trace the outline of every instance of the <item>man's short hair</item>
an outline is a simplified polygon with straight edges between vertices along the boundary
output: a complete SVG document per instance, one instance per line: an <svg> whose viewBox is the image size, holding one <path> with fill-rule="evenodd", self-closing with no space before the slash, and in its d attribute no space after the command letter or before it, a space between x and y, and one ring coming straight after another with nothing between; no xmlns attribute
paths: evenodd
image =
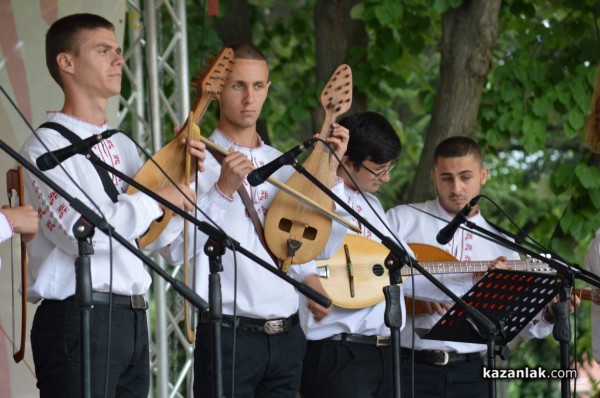
<svg viewBox="0 0 600 398"><path fill-rule="evenodd" d="M258 60L267 62L267 58L261 50L252 44L247 42L235 42L228 47L234 51L234 57L239 59L254 60Z"/></svg>
<svg viewBox="0 0 600 398"><path fill-rule="evenodd" d="M345 116L339 120L339 124L345 127L349 130L350 137L347 149L345 154L355 169L358 169L364 160L370 160L378 164L384 164L388 162L397 160L400 155L402 147L400 139L393 127L383 115L373 112L364 112Z"/></svg>
<svg viewBox="0 0 600 398"><path fill-rule="evenodd" d="M463 136L453 136L444 140L438 144L434 152L433 158L434 166L440 157L448 158L459 157L463 157L473 155L478 162L483 166L483 154L481 148L476 141L469 137Z"/></svg>
<svg viewBox="0 0 600 398"><path fill-rule="evenodd" d="M81 32L85 30L105 29L114 31L115 27L111 22L100 16L93 14L85 13L69 15L59 19L52 24L48 30L46 36L46 64L51 76L62 88L62 83L57 62L57 56L61 53L70 53L75 55L79 55L79 49Z"/></svg>

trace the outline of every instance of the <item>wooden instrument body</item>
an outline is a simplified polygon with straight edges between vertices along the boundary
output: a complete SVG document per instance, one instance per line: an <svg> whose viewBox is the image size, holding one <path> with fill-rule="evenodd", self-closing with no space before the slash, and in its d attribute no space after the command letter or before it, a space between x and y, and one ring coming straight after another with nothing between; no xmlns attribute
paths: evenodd
<svg viewBox="0 0 600 398"><path fill-rule="evenodd" d="M321 278L322 285L331 298L334 305L344 308L357 309L368 307L383 301L384 297L382 289L389 284L388 270L384 268L384 262L390 251L380 243L364 237L352 234L348 234L345 238L341 248L330 258L326 260L317 260L317 265ZM422 267L432 274L486 272L491 261L482 261L460 262L450 254L437 247L425 244L415 243L409 243L410 247ZM551 273L555 271L545 264L533 259L506 261L506 269ZM355 294L353 298L350 293L346 255L343 248L344 244L348 245L353 268ZM412 269L406 266L401 269L403 281L410 276ZM407 313L412 311L412 302L407 298ZM415 313L424 313L424 307L417 305ZM414 275L418 274L414 269Z"/></svg>
<svg viewBox="0 0 600 398"><path fill-rule="evenodd" d="M284 262L290 255L288 245L289 239L302 242L302 246L293 255L294 263L305 263L315 258L322 252L331 232L332 226L332 220L316 210L303 204L299 204L298 200L284 192L278 192L269 208L265 221L265 239L270 250L278 258ZM305 194L309 191L308 197L329 211L333 209L333 201L323 192L318 189L311 189L306 187L307 178L296 172L286 181L285 185ZM306 162L329 164L329 153L322 151L313 151ZM331 186L331 179L329 173L329 169L319 168L311 173L326 186ZM316 144L324 146L320 143Z"/></svg>
<svg viewBox="0 0 600 398"><path fill-rule="evenodd" d="M142 167L135 176L135 180L154 191L170 183L163 173L156 164L162 168L175 184L188 183L189 176L190 158L187 144L181 141L181 137L176 137L153 155ZM210 102L219 98L220 93L229 72L229 68L234 56L233 50L225 47L215 58L205 71L201 73L199 77L193 79L193 83L198 87L198 94L192 107L191 114L180 130L187 133L186 138L200 141L200 129L190 128L189 123L199 124L203 118ZM148 231L138 241L141 248L145 247L156 240L165 229L172 217L172 211L164 208L164 214L161 219L153 221ZM131 194L137 192L136 188L130 186L126 193Z"/></svg>
<svg viewBox="0 0 600 398"><path fill-rule="evenodd" d="M265 219L265 240L271 252L283 262L282 270L286 271L292 263L305 263L317 257L325 247L332 228L332 220L324 215L283 192L278 192L270 206ZM329 80L320 96L322 108L326 114L319 138L323 140L329 136L331 127L337 116L346 112L351 107L352 89L352 79L351 70L348 65L340 65ZM323 143L319 142L303 165L307 172L314 176L327 187L331 187L331 177L329 157L329 151ZM333 200L300 173L296 172L286 181L285 185L305 195L327 210L333 209Z"/></svg>

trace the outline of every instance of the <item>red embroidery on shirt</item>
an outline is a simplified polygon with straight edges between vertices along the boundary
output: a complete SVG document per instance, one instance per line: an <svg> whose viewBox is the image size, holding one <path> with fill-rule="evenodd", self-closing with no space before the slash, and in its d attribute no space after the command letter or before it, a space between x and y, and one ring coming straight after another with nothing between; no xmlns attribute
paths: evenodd
<svg viewBox="0 0 600 398"><path fill-rule="evenodd" d="M269 198L269 194L268 191L262 190L259 192L258 199L260 201L265 200Z"/></svg>
<svg viewBox="0 0 600 398"><path fill-rule="evenodd" d="M59 196L55 191L51 191L49 195L48 196L50 206L52 206L53 205L55 200L57 200Z"/></svg>
<svg viewBox="0 0 600 398"><path fill-rule="evenodd" d="M62 219L67 212L69 211L69 207L65 204L62 204L58 206L57 210L59 219Z"/></svg>
<svg viewBox="0 0 600 398"><path fill-rule="evenodd" d="M46 223L46 226L48 230L52 232L54 229L56 225L50 220L49 219Z"/></svg>

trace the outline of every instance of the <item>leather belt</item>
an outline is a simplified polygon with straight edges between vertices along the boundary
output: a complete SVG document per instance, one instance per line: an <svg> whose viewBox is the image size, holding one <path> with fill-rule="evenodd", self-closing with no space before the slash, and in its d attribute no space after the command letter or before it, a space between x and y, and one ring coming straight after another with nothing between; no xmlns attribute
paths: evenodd
<svg viewBox="0 0 600 398"><path fill-rule="evenodd" d="M127 307L133 309L142 309L146 310L148 308L148 304L143 295L132 295L130 296L100 292L92 292L92 302L95 303L109 304L110 296L112 295L113 304L117 306L122 306ZM67 298L66 297L65 301L76 301L76 296L71 296Z"/></svg>
<svg viewBox="0 0 600 398"><path fill-rule="evenodd" d="M291 329L299 323L299 317L298 313L296 313L287 318L273 319L268 320L264 319L258 319L239 316L235 317L235 328L245 331L255 332L270 335L275 335L289 332ZM222 327L233 328L234 326L234 316L224 315L222 317ZM202 324L207 324L211 322L210 313L208 312L203 312L200 319Z"/></svg>
<svg viewBox="0 0 600 398"><path fill-rule="evenodd" d="M479 352L462 354L455 352L451 352L432 350L414 350L402 347L401 350L402 357L409 359L409 360L413 358L413 352L415 362L417 362L435 365L442 366L455 362L464 361L470 361L481 360L482 358Z"/></svg>
<svg viewBox="0 0 600 398"><path fill-rule="evenodd" d="M390 336L378 335L370 335L370 336L355 334L340 333L329 337L320 341L336 341L346 343L351 343L358 344L369 345L377 347L385 347L391 345L391 340Z"/></svg>

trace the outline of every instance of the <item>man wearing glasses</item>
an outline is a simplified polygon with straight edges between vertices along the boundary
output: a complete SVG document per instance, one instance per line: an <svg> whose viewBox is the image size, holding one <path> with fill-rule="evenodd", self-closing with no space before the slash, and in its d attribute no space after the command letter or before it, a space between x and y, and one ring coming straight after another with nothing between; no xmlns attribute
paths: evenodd
<svg viewBox="0 0 600 398"><path fill-rule="evenodd" d="M330 315L317 322L301 302L300 309L300 321L307 338L307 347L303 365L300 393L303 398L320 397L376 397L387 398L392 395L392 373L390 331L384 322L385 301L364 308L348 309L334 306ZM358 213L385 234L387 221L383 207L374 194L381 185L390 181L390 172L401 153L401 142L394 129L384 117L374 112L367 112L343 117L339 123L349 130L350 138L346 152L337 171L337 179L332 190ZM334 232L320 257L329 258L341 248L340 241L347 233L337 233L334 223ZM338 206L337 214L360 227L362 237L379 241L373 233ZM291 272L316 272L316 268L311 270L304 267L292 267ZM350 257L358 249L352 245L349 249Z"/></svg>
<svg viewBox="0 0 600 398"><path fill-rule="evenodd" d="M381 168L377 171L373 170L367 166L364 162L360 162L360 166L373 175L373 180L376 181L381 181L384 176L388 175L395 166L396 165L395 163L391 163L386 167Z"/></svg>

